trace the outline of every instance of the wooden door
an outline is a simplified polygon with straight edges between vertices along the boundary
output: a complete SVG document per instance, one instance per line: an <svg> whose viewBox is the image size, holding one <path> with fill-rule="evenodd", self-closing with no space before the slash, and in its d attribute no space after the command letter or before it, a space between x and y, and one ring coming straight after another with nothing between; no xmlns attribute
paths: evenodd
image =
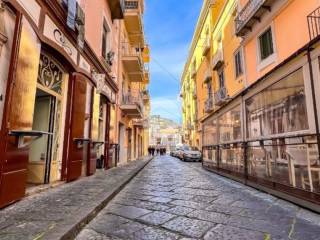
<svg viewBox="0 0 320 240"><path fill-rule="evenodd" d="M80 177L82 172L82 164L84 160L84 142L86 141L84 138L84 130L86 114L85 115L86 105L86 95L87 83L85 78L79 75L75 75L73 79L72 96L71 119L71 123L69 133L69 142L67 164L67 180L68 182L76 179Z"/></svg>
<svg viewBox="0 0 320 240"><path fill-rule="evenodd" d="M9 77L2 127L3 138L1 140L0 153L0 208L7 205L22 198L25 193L27 177L27 169L29 150L28 143L31 139L27 137L21 138L25 142L18 144L18 136L12 136L10 131L31 131L33 123L33 115L35 100L37 81L41 45L30 25L24 18L18 24L22 24L20 39L20 44L17 48L17 56L15 64L16 68L16 72Z"/></svg>

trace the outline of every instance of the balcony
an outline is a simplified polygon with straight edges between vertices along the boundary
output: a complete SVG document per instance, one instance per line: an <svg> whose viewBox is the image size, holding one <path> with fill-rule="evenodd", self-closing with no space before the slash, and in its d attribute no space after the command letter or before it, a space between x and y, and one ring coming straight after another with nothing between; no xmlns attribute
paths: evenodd
<svg viewBox="0 0 320 240"><path fill-rule="evenodd" d="M150 82L150 75L149 66L147 65L145 65L144 70L144 76L143 83L145 84L149 84Z"/></svg>
<svg viewBox="0 0 320 240"><path fill-rule="evenodd" d="M141 49L132 47L129 43L123 43L122 46L122 60L124 67L129 75L130 81L135 82L142 82L144 79L143 63L142 58Z"/></svg>
<svg viewBox="0 0 320 240"><path fill-rule="evenodd" d="M215 105L220 106L227 102L229 99L228 92L227 94L227 89L224 87L220 88L214 95L215 99Z"/></svg>
<svg viewBox="0 0 320 240"><path fill-rule="evenodd" d="M197 90L195 88L192 93L193 99L197 99Z"/></svg>
<svg viewBox="0 0 320 240"><path fill-rule="evenodd" d="M123 94L121 103L120 108L121 109L123 114L128 117L131 118L139 118L139 119L143 117L143 104L141 96L138 92L134 92L137 94L135 94L131 92L129 93L127 93Z"/></svg>
<svg viewBox="0 0 320 240"><path fill-rule="evenodd" d="M192 66L191 71L191 78L195 79L197 73L196 68L195 66Z"/></svg>
<svg viewBox="0 0 320 240"><path fill-rule="evenodd" d="M124 20L127 31L129 35L130 40L133 45L138 45L143 46L145 45L144 41L143 20L142 13L143 15L143 0L125 0L125 5Z"/></svg>
<svg viewBox="0 0 320 240"><path fill-rule="evenodd" d="M202 52L202 56L206 56L208 53L211 47L210 43L210 39L208 36L205 41L203 43Z"/></svg>
<svg viewBox="0 0 320 240"><path fill-rule="evenodd" d="M310 41L311 41L320 36L320 7L319 7L307 16L308 24L309 33Z"/></svg>
<svg viewBox="0 0 320 240"><path fill-rule="evenodd" d="M224 63L223 49L221 48L219 48L216 52L214 56L213 55L212 64L213 70L215 70L215 71L219 69Z"/></svg>
<svg viewBox="0 0 320 240"><path fill-rule="evenodd" d="M141 93L143 102L145 102L145 103L150 101L150 95L148 90L145 90Z"/></svg>
<svg viewBox="0 0 320 240"><path fill-rule="evenodd" d="M261 20L262 15L267 11L271 11L271 7L274 2L277 2L274 0L249 0L246 5L245 5L237 16L235 20L236 30L236 35L239 36L244 36L249 31L251 31L256 22L260 22Z"/></svg>
<svg viewBox="0 0 320 240"><path fill-rule="evenodd" d="M207 69L205 72L204 77L204 83L207 83L211 81L212 79L212 74L211 69Z"/></svg>
<svg viewBox="0 0 320 240"><path fill-rule="evenodd" d="M149 128L149 121L146 119L133 119L132 121L132 125L139 128L145 128L143 129Z"/></svg>
<svg viewBox="0 0 320 240"><path fill-rule="evenodd" d="M208 113L212 112L214 109L214 102L212 97L209 97L205 102L205 112Z"/></svg>
<svg viewBox="0 0 320 240"><path fill-rule="evenodd" d="M124 15L124 0L108 0L109 5L111 13L112 20L117 19L123 19Z"/></svg>

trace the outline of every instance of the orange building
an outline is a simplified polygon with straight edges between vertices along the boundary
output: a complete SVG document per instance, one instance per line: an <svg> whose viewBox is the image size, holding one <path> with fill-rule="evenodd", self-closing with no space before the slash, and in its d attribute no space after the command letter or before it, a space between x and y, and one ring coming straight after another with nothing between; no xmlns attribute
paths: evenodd
<svg viewBox="0 0 320 240"><path fill-rule="evenodd" d="M318 1L314 0L307 1L293 0L263 0L251 1L239 0L232 7L233 11L226 11L228 5L232 1L226 1L223 7L211 36L213 40L213 60L211 66L214 72L212 78L218 80L212 87L216 93L212 101L213 105L212 112L202 119L202 133L203 164L206 168L263 190L290 200L319 212L320 194L319 176L320 171L319 150L320 143L319 126L320 100L319 95L320 87L319 48L320 18Z"/></svg>
<svg viewBox="0 0 320 240"><path fill-rule="evenodd" d="M148 141L147 122L142 121L149 113L149 97L147 87L149 76L147 65L149 48L145 46L142 26L143 0L128 1L112 0L107 1L89 0L68 1L64 0L14 0L4 1L0 0L0 180L0 208L22 198L29 187L61 181L69 182L95 173L97 168L107 169L145 155L144 146ZM133 133L124 142L122 132L130 132L130 127ZM120 155L129 145L133 155ZM125 127L119 129L119 122L123 122Z"/></svg>

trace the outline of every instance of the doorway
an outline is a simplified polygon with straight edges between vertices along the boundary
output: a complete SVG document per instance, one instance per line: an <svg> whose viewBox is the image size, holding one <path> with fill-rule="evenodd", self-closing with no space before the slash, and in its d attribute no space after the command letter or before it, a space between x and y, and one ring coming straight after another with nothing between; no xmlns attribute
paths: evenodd
<svg viewBox="0 0 320 240"><path fill-rule="evenodd" d="M55 126L57 116L57 112L60 112L60 101L53 96L46 92L37 88L34 109L34 113L32 130L37 131L48 133L39 138L35 140L31 143L29 151L29 155L27 180L28 184L46 184L50 182L51 176L51 168L53 168L52 175L58 174L57 171L58 168L56 159L58 150L57 137L59 128Z"/></svg>

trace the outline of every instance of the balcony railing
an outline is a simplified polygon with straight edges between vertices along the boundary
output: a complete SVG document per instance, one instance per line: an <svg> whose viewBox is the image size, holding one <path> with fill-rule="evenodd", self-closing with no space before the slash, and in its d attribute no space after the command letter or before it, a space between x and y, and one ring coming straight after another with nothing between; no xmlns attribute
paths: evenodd
<svg viewBox="0 0 320 240"><path fill-rule="evenodd" d="M206 56L209 51L211 47L210 43L210 39L211 38L207 37L204 42L203 44L202 51L202 55L205 56Z"/></svg>
<svg viewBox="0 0 320 240"><path fill-rule="evenodd" d="M307 16L310 41L314 39L320 35L320 7Z"/></svg>
<svg viewBox="0 0 320 240"><path fill-rule="evenodd" d="M191 68L191 78L195 78L196 76L197 70L196 72L196 68L197 67L193 66Z"/></svg>
<svg viewBox="0 0 320 240"><path fill-rule="evenodd" d="M125 105L136 105L142 113L143 111L143 101L140 93L136 92L126 92L128 93L124 93L122 97L122 104Z"/></svg>
<svg viewBox="0 0 320 240"><path fill-rule="evenodd" d="M143 90L145 91L141 91L143 92L141 93L143 101L149 101L150 99L150 95L148 90Z"/></svg>
<svg viewBox="0 0 320 240"><path fill-rule="evenodd" d="M193 97L193 99L197 99L197 90L196 87L193 91L192 95Z"/></svg>
<svg viewBox="0 0 320 240"><path fill-rule="evenodd" d="M140 47L133 47L131 44L127 42L123 42L122 45L122 55L125 56L130 56L139 57L139 59L142 63L142 51Z"/></svg>
<svg viewBox="0 0 320 240"><path fill-rule="evenodd" d="M215 98L215 105L219 106L223 104L228 100L228 96L227 89L224 87L221 88L214 94Z"/></svg>
<svg viewBox="0 0 320 240"><path fill-rule="evenodd" d="M213 111L214 107L214 101L212 97L210 97L206 100L205 105L205 112L208 113L212 111Z"/></svg>
<svg viewBox="0 0 320 240"><path fill-rule="evenodd" d="M125 10L139 10L139 0L126 0L125 3Z"/></svg>
<svg viewBox="0 0 320 240"><path fill-rule="evenodd" d="M236 28L236 34L239 36L243 36L248 32L246 31L251 31L251 30L253 26L257 20L259 22L261 17L264 13L266 10L271 11L271 7L272 3L276 0L249 0L237 16L235 20Z"/></svg>

